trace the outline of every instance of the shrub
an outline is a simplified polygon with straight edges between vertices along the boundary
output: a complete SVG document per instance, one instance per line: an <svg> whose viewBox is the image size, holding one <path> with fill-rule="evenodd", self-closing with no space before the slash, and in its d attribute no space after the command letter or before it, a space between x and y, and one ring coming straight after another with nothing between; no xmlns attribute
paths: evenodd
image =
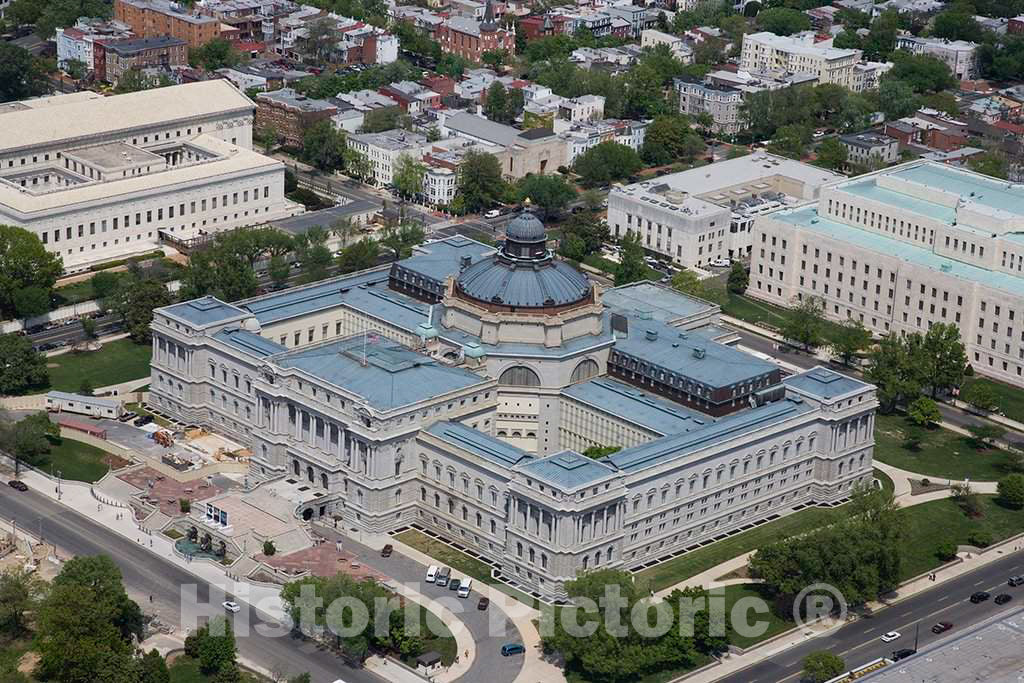
<svg viewBox="0 0 1024 683"><path fill-rule="evenodd" d="M972 532L968 538L969 543L974 546L980 548L984 548L992 544L994 539L992 533L986 529L980 529Z"/></svg>
<svg viewBox="0 0 1024 683"><path fill-rule="evenodd" d="M957 554L957 545L951 541L947 541L942 543L936 550L936 554L940 560L948 562L956 558Z"/></svg>
<svg viewBox="0 0 1024 683"><path fill-rule="evenodd" d="M997 491L998 491L999 501L1008 507L1015 509L1019 509L1024 508L1024 474L1016 473L1007 476L998 482Z"/></svg>
<svg viewBox="0 0 1024 683"><path fill-rule="evenodd" d="M928 487L931 486L931 480L927 478L923 478L921 481L921 485L924 487Z"/></svg>
<svg viewBox="0 0 1024 683"><path fill-rule="evenodd" d="M191 506L190 500L186 498L179 498L179 504L180 512L183 514L187 514L190 512Z"/></svg>
<svg viewBox="0 0 1024 683"><path fill-rule="evenodd" d="M276 553L276 549L274 543L268 540L263 542L263 554L266 556L272 556Z"/></svg>

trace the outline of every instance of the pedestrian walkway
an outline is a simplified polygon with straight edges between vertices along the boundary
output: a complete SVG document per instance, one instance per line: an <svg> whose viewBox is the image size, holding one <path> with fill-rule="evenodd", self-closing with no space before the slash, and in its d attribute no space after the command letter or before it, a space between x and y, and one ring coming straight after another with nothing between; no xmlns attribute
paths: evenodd
<svg viewBox="0 0 1024 683"><path fill-rule="evenodd" d="M894 482L894 503L901 508L950 497L953 491L948 488L916 495L912 495L911 479L918 480L929 479L937 483L951 482L956 484L959 480L954 480L915 473L900 469L882 462L875 460L873 466L885 473ZM996 494L998 482L978 482L972 481L968 483L973 492L983 494Z"/></svg>

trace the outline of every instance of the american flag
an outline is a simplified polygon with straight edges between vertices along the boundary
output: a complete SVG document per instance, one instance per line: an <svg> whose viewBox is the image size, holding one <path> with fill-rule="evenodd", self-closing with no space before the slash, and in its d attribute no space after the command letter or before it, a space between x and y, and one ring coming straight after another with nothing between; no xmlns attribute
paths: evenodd
<svg viewBox="0 0 1024 683"><path fill-rule="evenodd" d="M377 334L371 332L367 334L367 338L368 342L372 344L376 344L379 340L379 338Z"/></svg>

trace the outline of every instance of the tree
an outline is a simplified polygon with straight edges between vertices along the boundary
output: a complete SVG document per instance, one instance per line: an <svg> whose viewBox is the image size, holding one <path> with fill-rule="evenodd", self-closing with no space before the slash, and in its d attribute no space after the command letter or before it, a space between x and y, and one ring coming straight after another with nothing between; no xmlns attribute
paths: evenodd
<svg viewBox="0 0 1024 683"><path fill-rule="evenodd" d="M309 127L304 134L300 158L323 172L331 172L343 168L346 143L344 134L333 127L329 120L321 120Z"/></svg>
<svg viewBox="0 0 1024 683"><path fill-rule="evenodd" d="M906 449L912 451L917 451L924 439L925 434L922 428L915 424L908 424L903 431L903 441L902 446Z"/></svg>
<svg viewBox="0 0 1024 683"><path fill-rule="evenodd" d="M919 371L916 365L916 356L911 350L909 338L901 338L896 335L889 335L882 338L876 347L869 354L869 364L865 374L866 379L876 385L880 409L884 413L891 413L901 403L915 399L921 393L921 383Z"/></svg>
<svg viewBox="0 0 1024 683"><path fill-rule="evenodd" d="M803 661L803 677L811 683L823 683L841 674L846 670L844 660L840 657L828 651L816 651L808 655Z"/></svg>
<svg viewBox="0 0 1024 683"><path fill-rule="evenodd" d="M425 238L425 234L420 224L411 220L402 220L398 224L386 225L382 231L379 240L380 245L392 250L396 261L411 256L413 248L422 243Z"/></svg>
<svg viewBox="0 0 1024 683"><path fill-rule="evenodd" d="M16 300L18 291L28 288L36 288L44 290L48 296L56 280L63 271L63 264L60 257L47 251L37 235L22 228L0 224L0 313L6 318L17 314Z"/></svg>
<svg viewBox="0 0 1024 683"><path fill-rule="evenodd" d="M379 258L379 246L376 241L368 238L363 238L344 249L338 258L339 273L346 274L376 266Z"/></svg>
<svg viewBox="0 0 1024 683"><path fill-rule="evenodd" d="M749 285L749 273L742 263L738 261L734 261L731 266L727 281L727 288L729 292L736 294L743 294Z"/></svg>
<svg viewBox="0 0 1024 683"><path fill-rule="evenodd" d="M843 168L846 164L848 155L846 147L835 137L829 137L822 142L816 151L817 158L815 163L820 166L836 170Z"/></svg>
<svg viewBox="0 0 1024 683"><path fill-rule="evenodd" d="M957 324L937 323L930 327L924 336L921 351L921 372L926 384L931 387L933 398L962 383L964 378L964 370L968 361Z"/></svg>
<svg viewBox="0 0 1024 683"><path fill-rule="evenodd" d="M647 274L647 268L644 258L644 253L639 234L629 230L621 241L620 263L615 276L615 285L619 286L645 279Z"/></svg>
<svg viewBox="0 0 1024 683"><path fill-rule="evenodd" d="M607 141L594 146L575 159L573 169L580 175L584 185L591 186L608 183L613 180L625 178L637 172L643 165L639 155L631 148L613 141Z"/></svg>
<svg viewBox="0 0 1024 683"><path fill-rule="evenodd" d="M302 274L300 279L302 283L310 283L325 279L332 261L332 254L325 244L328 236L327 231L319 226L313 226L295 239L296 251L296 257L302 265Z"/></svg>
<svg viewBox="0 0 1024 683"><path fill-rule="evenodd" d="M787 314L780 331L786 339L799 343L806 350L821 345L824 341L824 304L821 298L810 296L796 303Z"/></svg>
<svg viewBox="0 0 1024 683"><path fill-rule="evenodd" d="M237 66L244 59L242 54L229 40L222 38L215 38L196 48L190 48L188 52L189 63L194 67L200 67L208 71Z"/></svg>
<svg viewBox="0 0 1024 683"><path fill-rule="evenodd" d="M1009 171L1009 163L1005 155L998 151L990 151L977 155L971 157L968 162L971 169L980 173L1004 180L1008 179Z"/></svg>
<svg viewBox="0 0 1024 683"><path fill-rule="evenodd" d="M234 665L236 656L236 644L230 622L224 616L216 616L185 639L185 653L199 661L200 671L208 676L216 673L226 666Z"/></svg>
<svg viewBox="0 0 1024 683"><path fill-rule="evenodd" d="M409 128L412 120L397 106L376 109L366 113L361 127L361 131L367 133L372 133L401 128Z"/></svg>
<svg viewBox="0 0 1024 683"><path fill-rule="evenodd" d="M808 16L799 10L783 7L776 7L761 11L757 17L758 27L762 30L782 36L786 36L810 29L810 20Z"/></svg>
<svg viewBox="0 0 1024 683"><path fill-rule="evenodd" d="M641 153L642 160L651 165L663 165L679 161L689 162L705 151L706 146L701 138L690 126L687 118L677 114L669 114L656 117L648 127Z"/></svg>
<svg viewBox="0 0 1024 683"><path fill-rule="evenodd" d="M675 289L685 294L709 301L715 301L720 298L717 292L708 287L705 281L701 280L693 271L684 268L672 276L671 281L671 286Z"/></svg>
<svg viewBox="0 0 1024 683"><path fill-rule="evenodd" d="M593 213L578 213L571 215L568 221L563 224L562 253L568 257L581 262L587 255L597 252L608 239L608 233L607 224L597 219ZM576 249L577 256L573 256L569 253ZM571 246L566 242L572 242Z"/></svg>
<svg viewBox="0 0 1024 683"><path fill-rule="evenodd" d="M461 199L462 205L467 213L476 213L488 209L498 203L507 191L497 157L489 153L470 150L465 155L458 169L457 182L457 197Z"/></svg>
<svg viewBox="0 0 1024 683"><path fill-rule="evenodd" d="M273 542L269 540L265 540L263 544L263 554L266 556L273 556L276 552L276 548Z"/></svg>
<svg viewBox="0 0 1024 683"><path fill-rule="evenodd" d="M934 17L932 32L934 36L952 41L959 40L974 42L981 42L984 36L982 28L974 18L973 14L964 11L962 7L954 4L951 9L940 13Z"/></svg>
<svg viewBox="0 0 1024 683"><path fill-rule="evenodd" d="M268 125L256 129L254 133L254 141L262 147L266 155L269 155L279 142L280 136L278 130L272 125Z"/></svg>
<svg viewBox="0 0 1024 683"><path fill-rule="evenodd" d="M344 158L344 165L346 174L353 178L364 181L369 180L373 178L373 168L368 158L363 154L349 147L345 149Z"/></svg>
<svg viewBox="0 0 1024 683"><path fill-rule="evenodd" d="M924 427L930 426L940 421L941 417L938 407L934 400L927 397L920 397L909 405L907 411L908 419L915 424Z"/></svg>
<svg viewBox="0 0 1024 683"><path fill-rule="evenodd" d="M804 123L793 123L778 128L774 138L769 145L769 151L775 154L798 160L804 156L807 148L813 137L812 127Z"/></svg>
<svg viewBox="0 0 1024 683"><path fill-rule="evenodd" d="M285 257L278 255L271 256L268 266L268 274L275 289L282 289L290 276L291 270L290 264Z"/></svg>
<svg viewBox="0 0 1024 683"><path fill-rule="evenodd" d="M109 672L133 669L131 636L140 637L142 632L142 615L138 605L128 598L122 585L120 571L110 558L105 556L77 556L66 562L40 606L37 617L36 649L39 654L38 671L42 678L63 683L84 683L102 680L121 680L106 677Z"/></svg>
<svg viewBox="0 0 1024 683"><path fill-rule="evenodd" d="M84 336L88 339L94 339L96 336L96 323L95 319L84 315L80 320Z"/></svg>
<svg viewBox="0 0 1024 683"><path fill-rule="evenodd" d="M27 615L35 611L39 602L45 594L46 584L34 573L27 572L19 568L11 568L0 573L0 633L8 639L15 639L24 635L29 627Z"/></svg>
<svg viewBox="0 0 1024 683"><path fill-rule="evenodd" d="M977 380L971 382L964 387L959 397L963 401L975 408L982 411L994 411L999 409L1000 405L1000 396L993 386L989 382L982 380Z"/></svg>
<svg viewBox="0 0 1024 683"><path fill-rule="evenodd" d="M166 286L157 280L149 278L125 277L121 281L116 291L107 301L109 308L121 318L132 340L138 343L148 343L151 338L150 324L153 318L153 310L170 304L172 300Z"/></svg>
<svg viewBox="0 0 1024 683"><path fill-rule="evenodd" d="M509 57L508 51L503 49L498 50L490 50L486 51L481 54L481 62L493 69L498 69L505 64Z"/></svg>
<svg viewBox="0 0 1024 683"><path fill-rule="evenodd" d="M0 42L0 102L16 101L44 94L49 90L45 74L39 63L30 52L21 47L9 42ZM23 2L31 2L34 0L23 0ZM75 23L73 18L69 24Z"/></svg>
<svg viewBox="0 0 1024 683"><path fill-rule="evenodd" d="M173 85L173 82L165 76L150 76L144 73L139 68L133 68L124 72L118 79L113 92L120 94L135 92Z"/></svg>
<svg viewBox="0 0 1024 683"><path fill-rule="evenodd" d="M253 296L258 288L258 281L254 271L244 256L216 243L213 246L193 252L182 275L179 296L183 299L191 299L211 295L223 301L229 302Z"/></svg>
<svg viewBox="0 0 1024 683"><path fill-rule="evenodd" d="M29 389L46 386L49 380L45 357L34 349L31 342L28 338L13 333L0 335L0 385L0 394L8 395L25 393Z"/></svg>
<svg viewBox="0 0 1024 683"><path fill-rule="evenodd" d="M165 660L155 648L144 654L140 661L141 680L145 683L171 683L170 675Z"/></svg>
<svg viewBox="0 0 1024 683"><path fill-rule="evenodd" d="M407 197L415 197L423 192L423 182L426 171L426 165L404 152L396 159L393 171L393 185L400 195Z"/></svg>
<svg viewBox="0 0 1024 683"><path fill-rule="evenodd" d="M489 87L486 93L486 97L483 107L483 112L487 118L493 121L507 124L513 121L517 112L511 108L508 91L502 82L498 81L494 81Z"/></svg>
<svg viewBox="0 0 1024 683"><path fill-rule="evenodd" d="M1006 476L997 483L997 490L999 501L1008 507L1015 509L1024 508L1024 474L1016 473Z"/></svg>
<svg viewBox="0 0 1024 683"><path fill-rule="evenodd" d="M830 347L834 355L840 359L843 364L849 366L858 353L862 351L870 345L872 338L870 331L866 329L860 321L853 318L849 318L835 328L835 331L831 334Z"/></svg>
<svg viewBox="0 0 1024 683"><path fill-rule="evenodd" d="M956 86L957 82L947 65L938 58L928 55L917 55L903 51L895 51L892 56L894 66L884 77L890 80L898 80L908 85L918 94L929 92L940 92Z"/></svg>
<svg viewBox="0 0 1024 683"><path fill-rule="evenodd" d="M918 99L911 86L901 80L890 78L886 76L881 79L878 91L878 98L881 109L889 120L901 118L914 113L918 107Z"/></svg>
<svg viewBox="0 0 1024 683"><path fill-rule="evenodd" d="M13 304L15 313L19 318L26 319L46 313L50 310L51 296L51 290L36 286L30 286L14 291L13 296Z"/></svg>
<svg viewBox="0 0 1024 683"><path fill-rule="evenodd" d="M82 379L79 388L78 393L84 396L92 396L94 392L93 382L87 377Z"/></svg>
<svg viewBox="0 0 1024 683"><path fill-rule="evenodd" d="M107 298L115 292L121 277L118 273L107 271L101 271L92 276L90 282L94 298L102 300Z"/></svg>
<svg viewBox="0 0 1024 683"><path fill-rule="evenodd" d="M576 198L577 194L576 190L562 175L530 174L519 180L515 188L516 199L520 202L528 201L541 209L545 219L564 210L568 204Z"/></svg>

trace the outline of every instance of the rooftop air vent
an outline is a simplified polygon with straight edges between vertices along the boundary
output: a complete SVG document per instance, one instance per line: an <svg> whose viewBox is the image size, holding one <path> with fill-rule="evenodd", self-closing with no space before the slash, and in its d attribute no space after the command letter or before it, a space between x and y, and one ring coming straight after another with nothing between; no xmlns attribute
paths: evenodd
<svg viewBox="0 0 1024 683"><path fill-rule="evenodd" d="M646 330L646 339L649 341L653 341L657 340L658 336L658 332L654 330Z"/></svg>
<svg viewBox="0 0 1024 683"><path fill-rule="evenodd" d="M695 347L693 350L693 357L697 359L704 359L706 355L706 349L703 347Z"/></svg>

